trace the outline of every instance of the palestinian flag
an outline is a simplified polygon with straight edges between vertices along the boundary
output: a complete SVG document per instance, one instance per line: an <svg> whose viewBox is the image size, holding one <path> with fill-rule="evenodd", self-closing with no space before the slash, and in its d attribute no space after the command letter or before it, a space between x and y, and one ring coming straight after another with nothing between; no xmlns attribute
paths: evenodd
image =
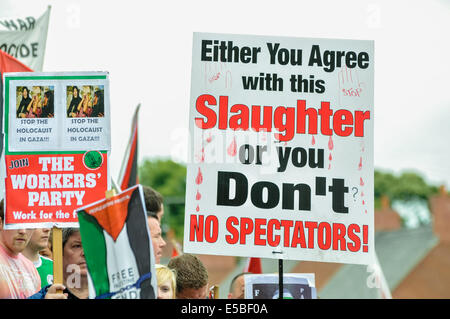
<svg viewBox="0 0 450 319"><path fill-rule="evenodd" d="M122 190L126 189L134 185L138 184L138 167L137 163L138 157L138 112L140 107L140 103L136 109L133 117L131 134L127 149L125 153L120 172L119 176L118 185Z"/></svg>
<svg viewBox="0 0 450 319"><path fill-rule="evenodd" d="M83 247L89 274L89 298L114 299L155 299L157 295L157 286L154 267L154 256L146 216L142 186L137 185L117 195L81 208L77 211Z"/></svg>

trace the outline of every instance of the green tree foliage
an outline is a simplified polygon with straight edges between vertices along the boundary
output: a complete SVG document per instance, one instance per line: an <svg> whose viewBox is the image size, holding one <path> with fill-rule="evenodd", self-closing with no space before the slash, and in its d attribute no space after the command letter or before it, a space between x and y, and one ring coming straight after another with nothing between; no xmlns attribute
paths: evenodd
<svg viewBox="0 0 450 319"><path fill-rule="evenodd" d="M167 225L175 232L175 236L180 240L183 238L184 220L184 205L186 185L186 166L167 159L146 159L139 167L139 182L143 185L150 186L162 194L164 198L164 210L165 212L162 224ZM166 230L164 226L162 230Z"/></svg>
<svg viewBox="0 0 450 319"><path fill-rule="evenodd" d="M375 207L378 208L380 199L382 195L388 196L391 202L395 200L411 200L419 198L427 200L432 195L437 193L438 187L426 183L422 176L414 172L403 172L401 175L397 176L387 172L383 172L375 169L374 179Z"/></svg>

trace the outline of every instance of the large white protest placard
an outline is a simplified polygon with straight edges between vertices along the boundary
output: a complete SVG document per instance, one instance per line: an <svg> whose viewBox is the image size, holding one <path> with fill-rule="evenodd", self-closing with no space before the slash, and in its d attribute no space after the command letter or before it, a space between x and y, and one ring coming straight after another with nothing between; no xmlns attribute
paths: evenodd
<svg viewBox="0 0 450 319"><path fill-rule="evenodd" d="M4 115L5 151L4 163L6 168L5 191L5 228L20 228L26 223L28 227L77 226L76 208L101 199L109 186L109 171L108 158L111 147L110 136L109 79L106 72L45 73L24 72L20 73L5 73L4 81L5 109Z"/></svg>
<svg viewBox="0 0 450 319"><path fill-rule="evenodd" d="M0 49L14 57L29 67L33 70L38 72L42 71L43 67L47 36L48 30L51 7L49 6L45 12L40 16L34 16L32 15L16 17L0 17Z"/></svg>
<svg viewBox="0 0 450 319"><path fill-rule="evenodd" d="M374 41L255 36L195 33L193 41L190 111L190 152L187 175L184 250L192 253L365 264L372 263L374 250L373 153L373 97Z"/></svg>

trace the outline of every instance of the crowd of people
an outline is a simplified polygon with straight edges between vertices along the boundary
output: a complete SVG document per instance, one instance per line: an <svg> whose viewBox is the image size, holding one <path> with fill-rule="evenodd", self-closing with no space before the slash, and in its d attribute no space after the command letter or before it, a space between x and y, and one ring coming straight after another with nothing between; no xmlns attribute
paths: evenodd
<svg viewBox="0 0 450 319"><path fill-rule="evenodd" d="M33 229L4 229L4 201L0 200L0 299L85 299L89 298L88 270L79 229L75 228L63 228L62 233L63 273L63 284L53 284L53 270L51 229L47 228ZM166 266L161 263L161 258L166 242L163 237L161 229L161 222L164 212L163 198L160 193L148 186L143 186L148 226L154 254L155 269L157 285L157 299L205 299L210 297L208 286L208 272L201 260L196 255L184 253L171 258ZM244 299L244 282L243 277L244 273L240 273L231 281L228 299Z"/></svg>

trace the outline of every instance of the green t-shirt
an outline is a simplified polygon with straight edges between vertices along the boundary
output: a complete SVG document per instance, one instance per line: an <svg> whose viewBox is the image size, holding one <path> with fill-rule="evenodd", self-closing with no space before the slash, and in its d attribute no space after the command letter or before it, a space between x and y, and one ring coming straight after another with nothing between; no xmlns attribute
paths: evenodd
<svg viewBox="0 0 450 319"><path fill-rule="evenodd" d="M41 280L41 287L44 287L50 284L53 284L53 261L50 259L46 257L39 255L39 261L35 262L34 264L40 276Z"/></svg>

